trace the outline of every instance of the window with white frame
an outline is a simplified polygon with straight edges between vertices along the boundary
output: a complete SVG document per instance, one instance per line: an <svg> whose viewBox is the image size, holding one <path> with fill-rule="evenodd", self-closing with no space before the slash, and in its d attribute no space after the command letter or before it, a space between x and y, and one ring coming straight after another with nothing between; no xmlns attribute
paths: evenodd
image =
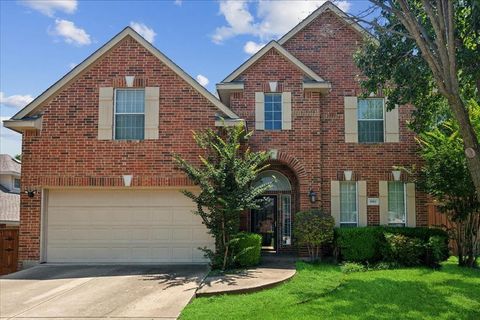
<svg viewBox="0 0 480 320"><path fill-rule="evenodd" d="M282 237L282 241L283 245L291 245L292 230L291 213L291 195L287 194L282 194L284 195L281 195L282 221L283 228Z"/></svg>
<svg viewBox="0 0 480 320"><path fill-rule="evenodd" d="M20 189L20 179L16 178L14 178L14 183L13 185L15 189Z"/></svg>
<svg viewBox="0 0 480 320"><path fill-rule="evenodd" d="M358 225L358 207L357 184L355 181L340 181L340 227L354 227Z"/></svg>
<svg viewBox="0 0 480 320"><path fill-rule="evenodd" d="M114 118L115 124L115 139L122 140L144 140L145 122L145 93L143 89L116 89L115 93L115 114Z"/></svg>
<svg viewBox="0 0 480 320"><path fill-rule="evenodd" d="M264 126L265 130L282 130L282 93L265 93L264 112Z"/></svg>
<svg viewBox="0 0 480 320"><path fill-rule="evenodd" d="M406 226L406 200L405 183L398 181L388 181L388 224L394 226Z"/></svg>
<svg viewBox="0 0 480 320"><path fill-rule="evenodd" d="M384 98L368 98L366 99L358 99L358 143L379 143L384 142L384 117L385 113L384 106Z"/></svg>

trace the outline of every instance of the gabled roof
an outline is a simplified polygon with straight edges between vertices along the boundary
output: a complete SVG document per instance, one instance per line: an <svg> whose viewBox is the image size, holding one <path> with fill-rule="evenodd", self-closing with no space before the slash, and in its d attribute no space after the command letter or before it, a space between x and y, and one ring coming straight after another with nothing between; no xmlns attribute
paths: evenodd
<svg viewBox="0 0 480 320"><path fill-rule="evenodd" d="M233 81L271 49L273 48L285 58L300 69L303 72L314 80L318 82L326 82L322 78L302 62L295 57L284 48L276 41L272 40L260 50L251 57L245 62L241 65L222 81L222 83L229 82Z"/></svg>
<svg viewBox="0 0 480 320"><path fill-rule="evenodd" d="M345 21L345 22L355 30L363 35L376 41L376 38L372 35L364 28L360 24L356 22L343 11L330 1L327 1L313 12L281 38L277 42L282 45L300 31L307 26L319 16L328 10L329 10Z"/></svg>
<svg viewBox="0 0 480 320"><path fill-rule="evenodd" d="M190 85L194 88L228 117L235 119L239 117L219 100L165 55L146 40L130 27L127 27L119 33L104 45L64 76L16 114L12 118L12 120L19 120L32 114L34 110L62 89L91 65L99 59L122 40L128 36L130 36L166 65Z"/></svg>
<svg viewBox="0 0 480 320"><path fill-rule="evenodd" d="M20 174L21 170L21 165L19 161L11 157L10 155L6 154L0 154L0 173Z"/></svg>

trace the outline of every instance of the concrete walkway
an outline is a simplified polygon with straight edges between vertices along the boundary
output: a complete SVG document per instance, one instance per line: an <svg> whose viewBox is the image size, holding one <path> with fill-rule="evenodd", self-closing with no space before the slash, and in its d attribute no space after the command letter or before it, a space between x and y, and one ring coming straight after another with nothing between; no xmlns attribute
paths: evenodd
<svg viewBox="0 0 480 320"><path fill-rule="evenodd" d="M60 265L42 265L12 274L0 278L0 319L14 319L18 318L29 319L91 319L139 319L143 318L154 319L176 319L182 310L195 295L195 291L207 272L207 266L156 266L152 265L140 266L82 266Z"/></svg>
<svg viewBox="0 0 480 320"><path fill-rule="evenodd" d="M244 293L257 291L275 286L286 281L294 276L296 272L295 265L295 258L288 256L270 256L266 257L262 257L262 262L259 267L240 271L235 273L218 276L206 277L196 292L197 297L223 294Z"/></svg>

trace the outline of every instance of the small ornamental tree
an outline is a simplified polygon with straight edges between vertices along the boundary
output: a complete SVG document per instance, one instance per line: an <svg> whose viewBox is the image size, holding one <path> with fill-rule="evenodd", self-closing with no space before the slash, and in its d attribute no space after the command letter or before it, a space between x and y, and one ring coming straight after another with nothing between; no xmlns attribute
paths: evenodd
<svg viewBox="0 0 480 320"><path fill-rule="evenodd" d="M202 248L211 262L212 268L224 270L233 266L235 259L232 249L235 235L239 233L240 215L244 210L258 208L261 200L256 199L269 188L270 184L255 186L251 185L259 172L266 168L265 162L269 159L269 154L265 152L253 152L248 148L242 147L241 143L246 141L253 133L247 133L242 125L224 128L222 133L209 129L194 134L193 137L198 146L205 151L204 155L199 155L200 162L199 166L189 163L179 155L174 155L174 159L181 170L185 172L195 185L200 186L200 193L196 193L186 190L181 191L196 203L197 209L194 213L199 215L215 241L215 249Z"/></svg>
<svg viewBox="0 0 480 320"><path fill-rule="evenodd" d="M312 210L308 211L296 212L294 226L294 233L299 245L304 245L307 247L309 256L311 261L316 261L321 259L321 247L326 244L332 242L334 237L334 219L332 216L325 214L318 210Z"/></svg>
<svg viewBox="0 0 480 320"><path fill-rule="evenodd" d="M420 154L424 161L424 165L420 171L419 185L427 192L435 197L439 202L440 209L444 212L451 223L448 229L450 236L456 241L460 266L474 267L480 251L480 206L473 181L467 167L467 161L463 149L463 143L458 130L458 124L452 120L445 120L434 129L419 135L418 140L421 147ZM480 106L471 99L468 103L470 107L469 113L477 135L480 137Z"/></svg>

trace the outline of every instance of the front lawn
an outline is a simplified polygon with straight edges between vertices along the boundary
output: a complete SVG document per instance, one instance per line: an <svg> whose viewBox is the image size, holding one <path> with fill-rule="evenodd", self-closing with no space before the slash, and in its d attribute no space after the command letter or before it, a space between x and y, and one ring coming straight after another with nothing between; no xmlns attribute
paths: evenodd
<svg viewBox="0 0 480 320"><path fill-rule="evenodd" d="M372 271L343 274L338 266L329 264L312 265L301 262L297 263L298 274L290 281L278 287L251 294L227 295L196 299L182 311L181 319L242 319L384 319L480 319L480 270L470 270L457 267L454 259L450 259L441 269L436 271L425 268L418 268Z"/></svg>

